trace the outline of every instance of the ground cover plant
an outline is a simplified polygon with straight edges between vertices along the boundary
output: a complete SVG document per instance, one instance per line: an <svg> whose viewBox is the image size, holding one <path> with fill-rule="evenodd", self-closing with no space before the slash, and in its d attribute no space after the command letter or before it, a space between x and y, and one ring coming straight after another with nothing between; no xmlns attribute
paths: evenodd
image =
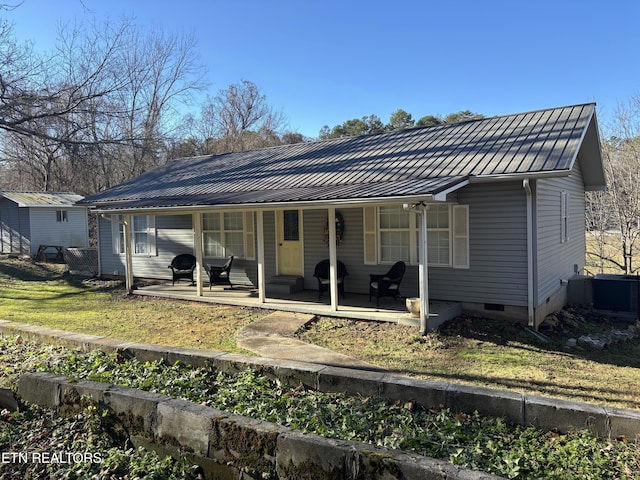
<svg viewBox="0 0 640 480"><path fill-rule="evenodd" d="M30 406L18 412L0 411L0 454L4 454L3 461L0 465L0 480L80 479L113 480L129 479L198 480L198 467L190 464L185 459L175 460L170 457L161 457L155 452L132 447L124 435L113 428L117 424L113 418L89 404L74 416L62 416L53 410Z"/></svg>
<svg viewBox="0 0 640 480"><path fill-rule="evenodd" d="M159 362L145 363L97 351L87 353L25 342L19 337L1 336L0 341L0 364L4 372L0 386L15 384L16 377L24 370L49 371L74 378L106 382L170 395L241 415L260 419L332 438L348 439L380 446L412 451L433 457L446 459L455 464L512 478L533 479L581 479L632 478L640 468L640 452L633 443L621 440L599 441L586 432L564 434L511 425L500 419L483 417L473 412L462 413L440 408L424 409L412 403L392 403L372 398L362 398L308 391L300 385L286 385L250 370L232 376L206 368L195 368L182 364L166 365ZM116 472L129 467L118 463L118 457L127 456L111 444L118 438L117 429L111 428L104 414L90 408L84 414L71 420L70 431L64 422L52 429L47 426L46 432L56 431L56 442L70 442L69 450L79 438L79 431L72 426L85 417L96 452L110 459L108 466ZM0 419L0 451L16 451L15 439L28 435L28 424L35 431L30 421L45 422L49 415L36 410L10 420L6 411ZM171 478L175 471L192 472L189 466L161 459L151 463L145 452L138 451L133 463L139 474L152 465L165 465L168 475L145 478ZM100 462L95 468L107 468ZM22 427L23 435L15 434Z"/></svg>

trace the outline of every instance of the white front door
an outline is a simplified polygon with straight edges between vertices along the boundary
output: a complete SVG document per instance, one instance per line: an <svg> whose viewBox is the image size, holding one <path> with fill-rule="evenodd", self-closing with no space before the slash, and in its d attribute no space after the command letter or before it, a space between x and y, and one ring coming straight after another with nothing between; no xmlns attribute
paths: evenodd
<svg viewBox="0 0 640 480"><path fill-rule="evenodd" d="M303 275L303 254L302 231L302 211L297 210L282 210L277 212L277 228L278 262L278 274L283 275Z"/></svg>

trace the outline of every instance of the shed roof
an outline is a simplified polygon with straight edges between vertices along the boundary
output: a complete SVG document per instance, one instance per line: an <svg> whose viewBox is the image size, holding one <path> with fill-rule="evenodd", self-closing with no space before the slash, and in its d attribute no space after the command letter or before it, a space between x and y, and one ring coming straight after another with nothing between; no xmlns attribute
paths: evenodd
<svg viewBox="0 0 640 480"><path fill-rule="evenodd" d="M514 176L568 175L577 159L582 163L586 188L603 188L605 182L595 117L595 104L583 104L451 124L402 130L379 134L280 146L244 152L179 159L81 201L105 209L171 208L194 205L271 204L281 202L323 202L425 196L453 190L476 179Z"/></svg>
<svg viewBox="0 0 640 480"><path fill-rule="evenodd" d="M84 197L73 193L65 192L35 192L13 191L0 191L0 197L4 197L12 201L22 207L71 207Z"/></svg>

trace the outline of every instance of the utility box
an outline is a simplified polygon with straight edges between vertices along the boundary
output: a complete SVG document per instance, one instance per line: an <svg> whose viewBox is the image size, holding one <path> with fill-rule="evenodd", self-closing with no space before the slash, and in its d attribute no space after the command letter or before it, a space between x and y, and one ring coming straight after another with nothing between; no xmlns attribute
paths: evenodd
<svg viewBox="0 0 640 480"><path fill-rule="evenodd" d="M567 303L573 305L578 305L586 307L593 307L593 277L591 276L576 275L569 279L567 290Z"/></svg>
<svg viewBox="0 0 640 480"><path fill-rule="evenodd" d="M618 312L638 312L638 302L640 286L640 277L632 275L599 274L594 277L593 284L594 308L600 310L608 310Z"/></svg>

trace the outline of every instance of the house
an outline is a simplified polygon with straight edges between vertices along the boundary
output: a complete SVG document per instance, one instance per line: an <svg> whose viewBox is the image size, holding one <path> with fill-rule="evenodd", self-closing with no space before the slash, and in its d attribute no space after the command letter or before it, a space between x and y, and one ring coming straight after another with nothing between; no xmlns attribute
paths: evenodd
<svg viewBox="0 0 640 480"><path fill-rule="evenodd" d="M75 204L84 197L71 193L0 191L0 254L20 254L36 256L41 246L50 246L46 254L61 254L62 250L69 247L81 247L85 248L89 246L88 218L88 207Z"/></svg>
<svg viewBox="0 0 640 480"><path fill-rule="evenodd" d="M78 202L101 213L99 238L102 274L125 275L130 287L134 277L167 278L167 265L176 253L193 253L197 259L197 295L202 295L203 264L235 255L234 270L256 287L261 302L269 293L269 283L280 276L294 276L305 289L317 289L314 266L327 257L331 266L330 294L332 311L340 310L336 270L338 259L347 267L346 293L368 294L370 274L383 272L400 259L407 265L401 294L420 298L420 327L423 332L436 326L429 323L429 301L459 302L466 311L505 316L537 326L549 312L565 305L567 280L583 271L585 263L585 191L606 188L599 140L595 104L582 104L431 127L409 129L380 134L288 145L238 153L179 159ZM342 223L337 237L335 219Z"/></svg>

